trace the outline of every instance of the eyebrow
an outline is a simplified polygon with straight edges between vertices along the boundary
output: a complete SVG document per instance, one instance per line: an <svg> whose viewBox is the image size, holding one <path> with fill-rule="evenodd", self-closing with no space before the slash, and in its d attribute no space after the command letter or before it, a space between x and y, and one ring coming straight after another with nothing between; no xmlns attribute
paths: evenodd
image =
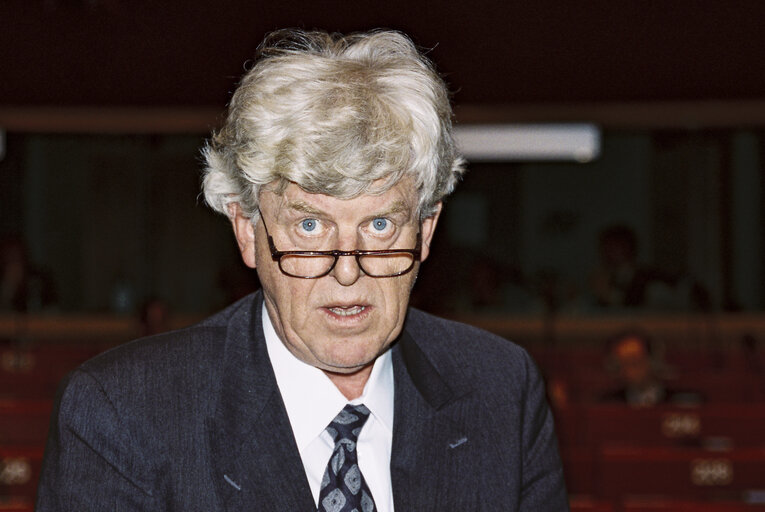
<svg viewBox="0 0 765 512"><path fill-rule="evenodd" d="M390 204L384 209L372 214L372 216L382 216L401 213L411 213L412 209L406 201L399 199ZM302 200L295 200L290 202L285 206L289 209L311 215L321 216L326 214L323 210L319 209L308 203Z"/></svg>
<svg viewBox="0 0 765 512"><path fill-rule="evenodd" d="M321 210L316 208L310 204L304 201L300 200L294 200L296 201L291 201L286 205L288 209L294 210L300 212L312 215L322 215L325 213Z"/></svg>
<svg viewBox="0 0 765 512"><path fill-rule="evenodd" d="M411 213L412 209L408 203L402 200L397 200L392 203L387 209L384 213L389 214L405 212Z"/></svg>

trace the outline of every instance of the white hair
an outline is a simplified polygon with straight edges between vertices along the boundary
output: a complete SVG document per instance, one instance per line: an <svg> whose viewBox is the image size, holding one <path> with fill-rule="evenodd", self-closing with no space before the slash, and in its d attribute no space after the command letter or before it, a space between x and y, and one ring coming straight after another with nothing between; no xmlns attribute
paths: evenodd
<svg viewBox="0 0 765 512"><path fill-rule="evenodd" d="M423 218L433 214L438 203L451 193L464 170L464 162L458 154L453 140L451 122L452 112L446 87L429 60L419 52L407 35L393 31L378 31L348 35L288 30L270 34L261 45L254 66L244 75L231 100L225 125L208 142L203 151L206 164L203 183L204 198L214 210L229 215L228 204L237 202L245 216L256 218L260 187L274 182L278 194L291 182L308 192L347 198L384 192L406 176L411 178L419 194L419 215Z"/></svg>

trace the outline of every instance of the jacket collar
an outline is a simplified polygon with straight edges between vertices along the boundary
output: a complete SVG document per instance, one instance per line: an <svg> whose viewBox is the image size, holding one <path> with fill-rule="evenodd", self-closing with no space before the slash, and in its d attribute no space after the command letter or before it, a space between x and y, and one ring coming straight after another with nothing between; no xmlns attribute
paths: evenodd
<svg viewBox="0 0 765 512"><path fill-rule="evenodd" d="M462 400L470 394L470 389L456 384L465 380L458 374L459 370L449 359L450 354L440 354L440 359L430 351L424 350L413 331L406 329L394 350L395 405L393 441L390 469L395 508L399 510L432 510L459 509L461 503L469 510L472 502L463 502L467 497L454 491L456 484L453 468L461 466L459 462L477 440L470 441L470 427L476 413L474 400Z"/></svg>
<svg viewBox="0 0 765 512"><path fill-rule="evenodd" d="M227 325L220 398L214 415L208 423L214 480L227 510L244 510L248 504L269 503L277 510L313 510L315 506L289 422L268 356L262 329L261 309L262 293L255 293L232 314Z"/></svg>

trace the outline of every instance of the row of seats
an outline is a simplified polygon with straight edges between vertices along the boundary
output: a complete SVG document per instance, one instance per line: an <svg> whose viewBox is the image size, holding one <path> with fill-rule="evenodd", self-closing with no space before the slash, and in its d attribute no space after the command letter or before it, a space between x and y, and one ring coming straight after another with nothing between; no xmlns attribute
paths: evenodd
<svg viewBox="0 0 765 512"><path fill-rule="evenodd" d="M700 499L743 499L746 494L754 490L765 491L765 447L738 448L721 452L690 448L619 446L606 446L600 449L600 478L598 495L607 498L617 499L627 494L662 495Z"/></svg>
<svg viewBox="0 0 765 512"><path fill-rule="evenodd" d="M0 349L0 398L52 398L59 383L66 374L81 363L102 351L105 346L48 344L27 348L7 346ZM721 368L698 363L702 360L711 365L716 353L693 354L687 351L685 357L696 360L682 363L678 354L674 363L665 359L666 366L661 373L667 384L673 388L698 390L708 401L737 402L765 401L765 356L763 356L763 371ZM597 400L602 394L616 385L614 376L607 371L603 351L588 349L577 350L571 348L555 350L535 348L531 352L549 382L557 382L564 386L570 400L576 402Z"/></svg>
<svg viewBox="0 0 765 512"><path fill-rule="evenodd" d="M0 445L43 446L47 435L48 425L53 403L52 399L0 399Z"/></svg>
<svg viewBox="0 0 765 512"><path fill-rule="evenodd" d="M62 378L80 364L102 351L104 347L93 345L77 345L53 343L30 346L4 346L0 348L0 512L32 512L55 392Z"/></svg>
<svg viewBox="0 0 765 512"><path fill-rule="evenodd" d="M103 351L104 347L93 345L76 345L44 344L31 347L23 347L7 346L0 349L0 398L53 398L59 383L64 376L82 363Z"/></svg>
<svg viewBox="0 0 765 512"><path fill-rule="evenodd" d="M629 442L643 446L682 446L705 447L709 449L721 449L765 444L765 403L748 404L705 404L693 407L661 406L646 408L634 408L619 404L591 404L554 409L554 414L560 443L564 446L596 446L601 443Z"/></svg>
<svg viewBox="0 0 765 512"><path fill-rule="evenodd" d="M740 346L730 350L662 350L658 353L643 340L625 336L609 349L558 347L531 351L546 378L555 417L563 462L574 512L711 511L765 510L765 439L765 358L763 352ZM641 377L650 376L652 395L645 401L639 393L637 371Z"/></svg>
<svg viewBox="0 0 765 512"><path fill-rule="evenodd" d="M765 402L765 350L756 350L756 345L750 350L727 351L719 349L707 349L695 351L688 349L655 351L643 337L625 335L608 350L604 348L562 346L558 347L530 347L530 351L547 380L551 402L556 406L580 403L602 402L621 395L631 379L638 379L637 372L657 383L666 391L666 401L678 403L742 403Z"/></svg>
<svg viewBox="0 0 765 512"><path fill-rule="evenodd" d="M753 407L750 415L745 406L707 406L696 409L682 409L664 408L635 410L623 406L589 407L580 417L573 413L563 421L560 413L556 418L561 451L569 489L571 493L604 496L612 492L664 493L668 490L660 486L668 482L672 483L671 495L687 495L692 464L696 459L735 460L740 456L746 455L747 464L730 465L736 478L724 489L747 490L738 485L750 485L749 473L755 475L760 483L752 488L765 491L765 455L762 434L765 430L765 406ZM672 477L654 471L657 481L647 480L640 467L654 467L669 470L668 459L674 460ZM607 479L616 475L625 475L622 487ZM706 485L691 486L700 492L719 488ZM633 485L643 481L647 487L641 488Z"/></svg>
<svg viewBox="0 0 765 512"><path fill-rule="evenodd" d="M645 498L626 499L616 504L606 501L573 498L570 502L571 512L756 512L765 510L765 505L730 501L719 501L715 502Z"/></svg>
<svg viewBox="0 0 765 512"><path fill-rule="evenodd" d="M34 507L33 502L29 499L25 498L11 497L6 497L4 498L0 497L0 512L34 512Z"/></svg>
<svg viewBox="0 0 765 512"><path fill-rule="evenodd" d="M609 405L593 404L573 406L554 410L561 451L568 488L572 495L596 497L592 503L614 506L628 496L661 496L671 499L742 502L750 496L765 496L765 439L765 403L749 404L706 404L692 407L659 406L647 408L635 408L620 404ZM604 508L603 510L643 510L639 508Z"/></svg>
<svg viewBox="0 0 765 512"><path fill-rule="evenodd" d="M44 451L42 447L32 446L0 446L0 496L5 497L5 501L9 501L16 504L24 504L33 502L35 496ZM0 507L0 511L6 510Z"/></svg>
<svg viewBox="0 0 765 512"><path fill-rule="evenodd" d="M765 448L761 446L729 449L724 451L712 451L700 448L668 447L654 447L613 444L605 444L595 449L580 447L562 452L567 483L570 494L577 496L593 496L599 499L616 502L626 496L662 496L675 499L718 500L745 501L751 496L761 496L765 491Z"/></svg>
<svg viewBox="0 0 765 512"><path fill-rule="evenodd" d="M672 348L655 351L654 357L669 368L717 371L728 371L761 373L765 372L765 350L758 350L756 348L752 350L730 350L711 348ZM539 366L555 373L576 372L580 369L598 369L602 370L607 363L607 353L605 347L579 347L575 345L561 345L557 346L531 346L527 348Z"/></svg>
<svg viewBox="0 0 765 512"><path fill-rule="evenodd" d="M688 371L680 373L676 371L660 380L668 389L687 391L689 396L699 396L698 400L715 403L740 403L765 402L765 375L716 371ZM557 388L558 392L564 395L564 401L571 403L584 403L601 401L613 390L619 387L619 382L612 376L602 370L590 370L582 368L577 373L559 374L545 373L549 385Z"/></svg>

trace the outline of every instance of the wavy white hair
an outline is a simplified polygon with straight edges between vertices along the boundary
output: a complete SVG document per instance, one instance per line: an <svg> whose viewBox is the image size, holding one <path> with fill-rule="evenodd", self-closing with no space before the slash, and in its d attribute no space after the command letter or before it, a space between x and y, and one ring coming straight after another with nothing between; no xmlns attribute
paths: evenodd
<svg viewBox="0 0 765 512"><path fill-rule="evenodd" d="M320 193L342 198L352 198L365 193L382 193L405 177L411 177L419 193L419 215L424 218L434 213L438 202L451 193L464 170L464 162L458 154L453 140L451 122L452 113L447 88L431 63L404 34L393 31L376 31L345 36L316 31L283 30L272 33L261 44L254 66L245 74L231 100L225 125L207 143L203 151L206 162L203 181L205 201L216 211L229 215L228 204L237 202L245 215L254 219L257 214L260 187L273 182L278 193L291 181L310 193Z"/></svg>

